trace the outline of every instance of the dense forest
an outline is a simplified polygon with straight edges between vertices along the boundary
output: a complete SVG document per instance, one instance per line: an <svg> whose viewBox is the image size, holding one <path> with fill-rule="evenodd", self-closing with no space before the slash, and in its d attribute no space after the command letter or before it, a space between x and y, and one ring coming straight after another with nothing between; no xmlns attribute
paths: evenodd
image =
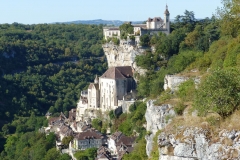
<svg viewBox="0 0 240 160"><path fill-rule="evenodd" d="M5 159L17 159L20 153L23 153L23 148L26 152L33 152L34 148L38 149L33 142L37 141L30 138L28 142L25 142L19 149L15 147L21 143L21 139L30 135L39 137L39 143L49 146L33 155L33 159L38 159L50 149L55 146L48 143L41 134L35 133L42 126L46 126L47 122L44 116L48 111L56 116L61 112L67 115L69 110L76 107L76 103L79 98L80 91L82 90L94 79L95 75L100 75L106 70L107 65L103 51L101 46L102 42L102 26L90 25L80 25L50 24L28 25L15 23L11 24L0 24L0 88L0 127L2 130L0 137L1 143L0 150L3 151L3 145L8 137L3 154ZM7 149L7 145L15 148Z"/></svg>

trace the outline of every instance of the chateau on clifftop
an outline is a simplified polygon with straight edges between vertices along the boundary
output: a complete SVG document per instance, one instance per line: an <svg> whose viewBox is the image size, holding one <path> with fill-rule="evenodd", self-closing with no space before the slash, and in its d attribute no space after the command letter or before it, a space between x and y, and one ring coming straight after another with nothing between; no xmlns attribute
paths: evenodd
<svg viewBox="0 0 240 160"><path fill-rule="evenodd" d="M164 13L164 19L163 19L160 17L148 18L148 21L147 19L146 24L132 24L132 25L134 28L134 35L136 36L140 36L148 33L153 34L157 34L158 32L162 32L168 34L170 34L170 13L168 9L168 7L166 4L166 9ZM103 30L104 37L107 41L107 39L112 37L116 37L120 38L121 33L119 27L104 27Z"/></svg>

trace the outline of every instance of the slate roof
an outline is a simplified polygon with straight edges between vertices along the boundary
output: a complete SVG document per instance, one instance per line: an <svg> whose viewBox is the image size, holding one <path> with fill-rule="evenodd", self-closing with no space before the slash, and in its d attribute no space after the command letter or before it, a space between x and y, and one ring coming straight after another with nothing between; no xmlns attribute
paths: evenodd
<svg viewBox="0 0 240 160"><path fill-rule="evenodd" d="M117 67L112 67L107 70L100 78L118 79L127 78L133 77L133 72L131 66L119 66Z"/></svg>

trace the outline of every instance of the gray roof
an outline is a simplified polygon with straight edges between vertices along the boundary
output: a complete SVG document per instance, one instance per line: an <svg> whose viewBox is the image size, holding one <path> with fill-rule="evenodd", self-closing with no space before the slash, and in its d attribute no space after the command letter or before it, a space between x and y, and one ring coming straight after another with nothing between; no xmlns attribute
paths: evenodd
<svg viewBox="0 0 240 160"><path fill-rule="evenodd" d="M116 67L113 67L108 69L100 78L118 79L124 78L128 78L133 77L133 72L131 66L120 66Z"/></svg>

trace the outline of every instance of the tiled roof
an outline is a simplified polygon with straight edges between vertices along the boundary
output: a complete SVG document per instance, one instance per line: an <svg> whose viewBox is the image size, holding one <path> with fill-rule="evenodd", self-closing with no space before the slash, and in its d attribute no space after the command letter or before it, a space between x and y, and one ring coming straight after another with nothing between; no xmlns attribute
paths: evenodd
<svg viewBox="0 0 240 160"><path fill-rule="evenodd" d="M116 132L113 134L112 134L110 138L114 140L115 141L119 139L121 139L119 138L123 135L122 132L118 131Z"/></svg>
<svg viewBox="0 0 240 160"><path fill-rule="evenodd" d="M63 113L61 112L60 116L58 117L53 117L49 118L48 122L49 122L50 125L54 125L62 123L65 123L63 122L67 119Z"/></svg>
<svg viewBox="0 0 240 160"><path fill-rule="evenodd" d="M122 135L118 141L117 141L116 145L119 146L122 144L126 145L127 147L131 147L133 144L136 138L134 137L128 137L124 135L123 136Z"/></svg>
<svg viewBox="0 0 240 160"><path fill-rule="evenodd" d="M63 125L60 127L60 133L64 135L65 136L72 136L73 135L73 131L72 130L69 126Z"/></svg>
<svg viewBox="0 0 240 160"><path fill-rule="evenodd" d="M86 132L82 132L77 134L75 137L75 138L79 140L90 139L102 139L103 137L101 136L103 136L99 131L91 130L87 130Z"/></svg>
<svg viewBox="0 0 240 160"><path fill-rule="evenodd" d="M157 22L164 21L160 18L162 17L155 17L153 18L148 18L148 20L146 21L151 22Z"/></svg>
<svg viewBox="0 0 240 160"><path fill-rule="evenodd" d="M133 77L133 72L131 66L120 66L116 67L113 67L108 69L100 78L118 79L124 78L128 78Z"/></svg>

